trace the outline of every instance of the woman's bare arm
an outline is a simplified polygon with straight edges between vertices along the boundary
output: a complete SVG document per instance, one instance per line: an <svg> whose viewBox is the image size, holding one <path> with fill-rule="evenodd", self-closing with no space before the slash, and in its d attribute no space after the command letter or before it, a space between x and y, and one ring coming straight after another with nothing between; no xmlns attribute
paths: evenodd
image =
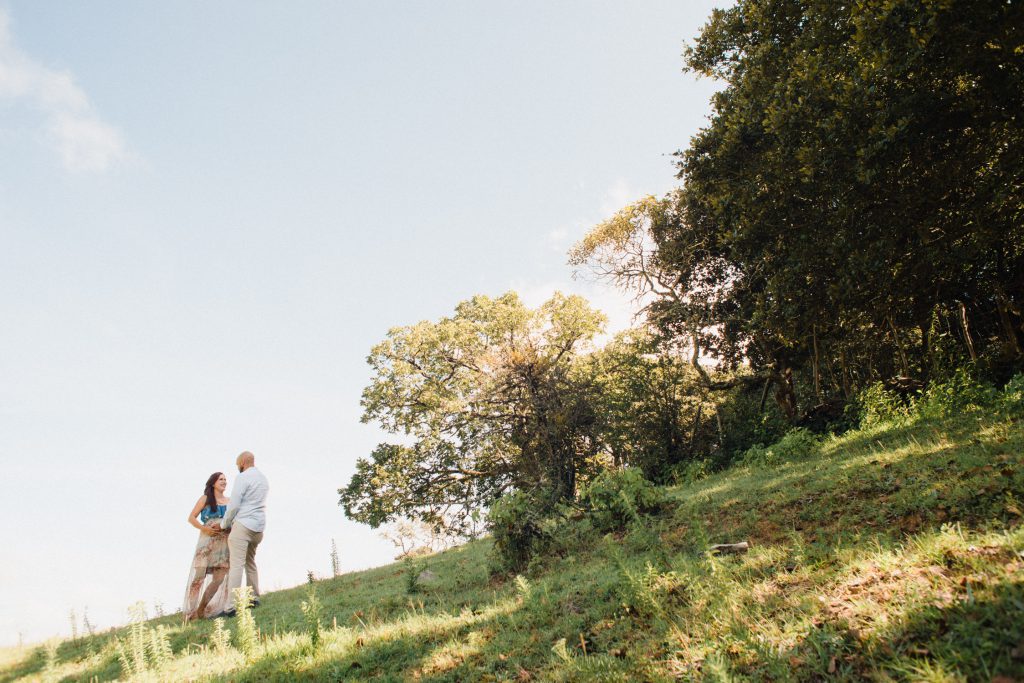
<svg viewBox="0 0 1024 683"><path fill-rule="evenodd" d="M206 496L201 496L193 508L188 518L188 522L203 533L206 533L211 536L214 531L199 522L197 518L206 503Z"/></svg>

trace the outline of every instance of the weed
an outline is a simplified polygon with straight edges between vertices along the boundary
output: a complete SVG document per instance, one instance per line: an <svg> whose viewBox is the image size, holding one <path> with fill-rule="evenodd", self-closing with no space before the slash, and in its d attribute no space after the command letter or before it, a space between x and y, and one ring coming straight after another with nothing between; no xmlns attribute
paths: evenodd
<svg viewBox="0 0 1024 683"><path fill-rule="evenodd" d="M407 595L412 595L421 592L422 588L422 578L427 566L425 560L406 556L402 561L404 567L403 571L403 575L405 579L405 591Z"/></svg>
<svg viewBox="0 0 1024 683"><path fill-rule="evenodd" d="M306 627L306 631L309 636L311 645L313 651L317 651L320 647L322 636L322 606L317 596L315 583L312 579L312 572L310 572L306 588L306 600L301 603L301 610L303 614Z"/></svg>
<svg viewBox="0 0 1024 683"><path fill-rule="evenodd" d="M234 605L236 612L237 626L235 634L236 647L248 659L252 659L255 655L259 641L259 633L253 616L251 607L253 596L251 586L245 585L234 589Z"/></svg>
<svg viewBox="0 0 1024 683"><path fill-rule="evenodd" d="M211 648L216 652L220 654L226 653L230 648L230 640L231 636L230 631L226 628L224 618L218 618L214 620L213 629L210 634L209 640Z"/></svg>

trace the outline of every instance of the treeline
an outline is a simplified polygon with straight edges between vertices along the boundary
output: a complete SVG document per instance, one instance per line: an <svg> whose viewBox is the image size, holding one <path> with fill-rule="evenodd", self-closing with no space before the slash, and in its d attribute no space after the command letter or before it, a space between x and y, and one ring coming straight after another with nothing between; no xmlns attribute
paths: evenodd
<svg viewBox="0 0 1024 683"><path fill-rule="evenodd" d="M855 421L857 397L870 388L912 395L965 369L1000 385L1024 365L1024 3L990 0L872 0L856 3L742 0L730 9L716 10L685 54L688 69L723 81L708 123L677 156L680 187L667 196L643 198L595 228L570 252L570 264L637 295L647 322L597 350L591 345L603 318L578 298L558 295L535 311L525 307L515 295L467 300L448 318L393 330L370 354L375 379L364 393L365 418L407 438L379 446L340 493L347 515L375 526L398 517L414 517L458 531L505 493L520 492L539 511L574 498L579 484L611 465L635 465L650 479L666 481L695 469L720 467L755 443L768 443L795 426L839 430Z"/></svg>

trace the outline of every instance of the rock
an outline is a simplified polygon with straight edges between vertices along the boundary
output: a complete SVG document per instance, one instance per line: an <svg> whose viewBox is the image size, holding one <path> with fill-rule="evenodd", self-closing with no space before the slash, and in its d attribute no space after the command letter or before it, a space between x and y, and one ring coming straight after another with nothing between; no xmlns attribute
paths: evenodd
<svg viewBox="0 0 1024 683"><path fill-rule="evenodd" d="M423 583L430 583L435 581L438 579L438 575L434 573L429 570L424 570L418 575L417 580Z"/></svg>

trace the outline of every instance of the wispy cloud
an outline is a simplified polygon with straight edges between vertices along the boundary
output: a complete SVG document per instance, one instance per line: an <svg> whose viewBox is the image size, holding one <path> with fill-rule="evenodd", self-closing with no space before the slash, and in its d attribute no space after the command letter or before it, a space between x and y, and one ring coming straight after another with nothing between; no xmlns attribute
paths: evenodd
<svg viewBox="0 0 1024 683"><path fill-rule="evenodd" d="M44 118L42 128L65 168L72 171L102 171L127 158L127 148L119 131L100 119L83 90L75 82L71 73L51 69L36 62L16 47L11 35L9 16L0 9L0 99L21 103L39 112Z"/></svg>

